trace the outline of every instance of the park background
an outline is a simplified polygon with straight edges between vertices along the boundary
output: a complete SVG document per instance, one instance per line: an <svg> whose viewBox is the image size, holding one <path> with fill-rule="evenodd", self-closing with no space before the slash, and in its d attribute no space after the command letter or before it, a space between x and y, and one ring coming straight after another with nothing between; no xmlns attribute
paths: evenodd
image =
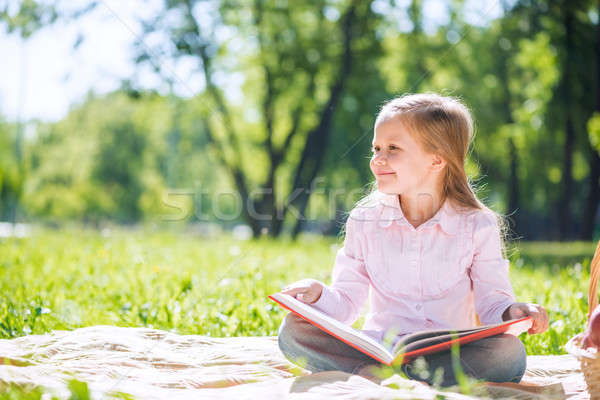
<svg viewBox="0 0 600 400"><path fill-rule="evenodd" d="M368 166L374 119L382 103L399 94L432 91L461 98L471 110L476 122L476 139L465 168L482 202L509 219L511 279L518 299L544 305L550 313L551 328L542 335L522 337L529 354L562 354L565 341L585 328L589 266L599 235L598 206L600 199L600 3L589 1L318 0L298 2L254 0L54 1L9 1L0 4L0 214L0 337L7 338L92 325L147 326L181 333L218 336L275 335L284 313L265 298L294 280L310 277L329 282L335 254L343 240L340 233L348 212L374 181Z"/></svg>

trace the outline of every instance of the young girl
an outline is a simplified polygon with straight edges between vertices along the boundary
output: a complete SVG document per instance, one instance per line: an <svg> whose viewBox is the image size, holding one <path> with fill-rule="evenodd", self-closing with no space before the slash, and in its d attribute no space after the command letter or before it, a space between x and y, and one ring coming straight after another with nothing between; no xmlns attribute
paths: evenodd
<svg viewBox="0 0 600 400"><path fill-rule="evenodd" d="M344 246L337 252L330 286L313 279L301 280L281 290L350 326L355 322L370 292L370 311L363 326L363 332L391 348L402 335L421 330L438 329L462 329L476 326L475 311L482 324L495 324L509 319L531 316L534 323L528 334L543 333L548 327L547 310L536 304L516 302L508 274L509 265L500 232L501 218L477 199L467 179L464 164L473 134L473 122L468 110L458 99L432 94L414 94L396 98L384 104L375 121L370 167L376 179L376 188L352 210L346 223ZM376 380L372 366L382 366L378 362L289 312L280 327L278 339L280 350L293 362L302 357L310 371L338 370L360 374ZM497 382L520 382L526 367L526 352L518 336L501 334L460 346L460 361L463 372L475 378ZM443 371L442 387L457 384L450 350L425 356L426 373L417 373L416 361L404 364L401 369L408 377L432 383L439 366Z"/></svg>

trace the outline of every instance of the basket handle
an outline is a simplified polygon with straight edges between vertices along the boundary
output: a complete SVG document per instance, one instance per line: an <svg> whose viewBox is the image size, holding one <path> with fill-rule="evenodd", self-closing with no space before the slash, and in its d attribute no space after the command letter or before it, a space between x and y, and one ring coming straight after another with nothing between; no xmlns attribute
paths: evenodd
<svg viewBox="0 0 600 400"><path fill-rule="evenodd" d="M587 318L589 322L592 313L598 304L598 298L597 291L598 281L600 274L600 241L599 241L594 254L590 267L590 283L588 295L588 299L589 309Z"/></svg>

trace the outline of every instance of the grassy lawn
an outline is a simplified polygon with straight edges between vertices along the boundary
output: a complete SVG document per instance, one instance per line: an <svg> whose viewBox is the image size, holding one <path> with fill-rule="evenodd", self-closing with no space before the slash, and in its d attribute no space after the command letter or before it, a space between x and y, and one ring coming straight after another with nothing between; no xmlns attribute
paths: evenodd
<svg viewBox="0 0 600 400"><path fill-rule="evenodd" d="M38 231L28 238L13 238L0 240L0 293L0 338L7 338L100 324L124 326L145 326L187 334L197 334L214 336L275 335L285 312L265 297L286 284L305 277L312 277L329 283L334 257L341 240L316 236L303 236L299 242L269 240L239 241L228 235L212 239L186 234L117 231L106 237L95 231L85 230ZM552 327L542 335L521 335L529 354L564 354L563 344L573 335L583 330L587 308L587 287L589 283L589 263L595 247L593 243L578 242L574 243L519 243L511 253L511 278L518 300L538 303L547 307ZM354 325L360 327L363 320L362 316Z"/></svg>

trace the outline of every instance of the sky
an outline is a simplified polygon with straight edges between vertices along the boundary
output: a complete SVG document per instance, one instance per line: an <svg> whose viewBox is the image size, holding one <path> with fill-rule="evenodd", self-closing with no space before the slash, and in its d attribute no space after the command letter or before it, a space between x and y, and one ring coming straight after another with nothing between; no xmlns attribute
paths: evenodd
<svg viewBox="0 0 600 400"><path fill-rule="evenodd" d="M100 0L99 5L94 11L72 22L60 22L40 30L25 41L15 34L8 34L0 28L0 51L5 57L0 66L0 116L10 121L37 119L44 121L56 121L65 117L71 106L82 101L89 90L93 90L97 93L105 93L118 89L122 80L133 78L143 87L165 90L167 86L148 68L136 69L133 60L132 44L140 37L141 28L138 19L146 18L161 10L162 0ZM186 63L170 65L167 60L158 60L175 79L175 91L179 95L188 97L202 90L204 80L194 64ZM499 0L468 0L465 18L469 22L479 24L501 15ZM438 25L448 22L445 0L426 0L423 7L427 23L425 30L433 30ZM241 80L221 77L227 97L231 100L240 97ZM400 11L397 17L399 30L410 29L405 12ZM385 1L375 1L374 6L375 11L386 12ZM405 9L410 0L396 0L399 10ZM85 4L87 0L69 0L69 7ZM72 48L80 33L85 39L77 49Z"/></svg>

